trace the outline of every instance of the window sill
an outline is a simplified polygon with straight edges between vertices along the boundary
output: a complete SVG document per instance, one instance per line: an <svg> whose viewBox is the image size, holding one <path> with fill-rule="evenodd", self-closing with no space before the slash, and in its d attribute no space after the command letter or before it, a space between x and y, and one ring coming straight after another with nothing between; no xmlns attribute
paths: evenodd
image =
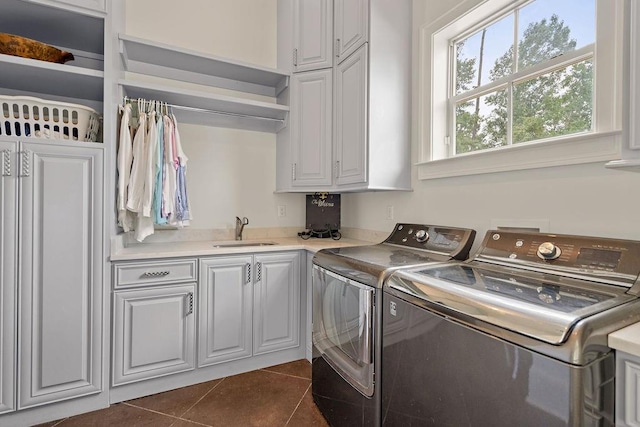
<svg viewBox="0 0 640 427"><path fill-rule="evenodd" d="M622 136L620 130L615 132L595 133L571 136L557 140L529 144L525 143L481 152L465 154L460 156L417 163L419 180L424 180L458 176L475 175L526 169L531 169L609 161L620 158Z"/></svg>

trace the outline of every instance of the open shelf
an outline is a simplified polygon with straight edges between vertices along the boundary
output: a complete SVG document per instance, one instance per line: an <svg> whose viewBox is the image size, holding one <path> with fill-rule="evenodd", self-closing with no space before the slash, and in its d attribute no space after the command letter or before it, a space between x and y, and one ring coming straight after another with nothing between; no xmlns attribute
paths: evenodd
<svg viewBox="0 0 640 427"><path fill-rule="evenodd" d="M69 98L84 99L101 102L103 98L103 79L104 75L102 71L12 56L0 54L0 88L52 95Z"/></svg>
<svg viewBox="0 0 640 427"><path fill-rule="evenodd" d="M222 58L168 45L120 34L120 51L125 69L131 72L217 87L272 97L276 97L289 83L289 77L288 73L274 69Z"/></svg>
<svg viewBox="0 0 640 427"><path fill-rule="evenodd" d="M64 9L22 0L0 0L0 31L29 38L58 47L62 47L71 52L77 51L90 52L101 55L104 53L104 19L93 16L75 13Z"/></svg>
<svg viewBox="0 0 640 427"><path fill-rule="evenodd" d="M133 99L140 98L165 102L173 106L172 110L180 122L194 124L210 126L234 128L274 133L278 132L285 124L289 110L288 106L215 94L204 93L197 91L175 88L163 85L121 79L118 83L123 89L125 95Z"/></svg>

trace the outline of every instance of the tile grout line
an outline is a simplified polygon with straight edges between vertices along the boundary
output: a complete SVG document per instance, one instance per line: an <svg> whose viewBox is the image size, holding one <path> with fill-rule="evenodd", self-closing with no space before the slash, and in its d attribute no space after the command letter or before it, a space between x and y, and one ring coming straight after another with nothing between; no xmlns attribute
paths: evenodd
<svg viewBox="0 0 640 427"><path fill-rule="evenodd" d="M138 406L129 403L125 401L126 402L119 402L122 404L127 405L127 406L157 414L176 419L176 420L180 420L180 418L175 416L151 409Z"/></svg>
<svg viewBox="0 0 640 427"><path fill-rule="evenodd" d="M192 421L191 420L187 420L183 418L182 417L192 409L209 394L221 384L223 383L226 378L225 376L199 399L192 405L179 416L178 418L188 421Z"/></svg>
<svg viewBox="0 0 640 427"><path fill-rule="evenodd" d="M300 406L304 398L308 392L311 387L311 384L310 384L302 395L302 396L292 413L285 424L285 426L289 425L289 423L293 417L297 410Z"/></svg>
<svg viewBox="0 0 640 427"><path fill-rule="evenodd" d="M260 371L268 372L291 377L300 379L311 380L310 378L294 375L280 372L268 370L269 369L260 369Z"/></svg>
<svg viewBox="0 0 640 427"><path fill-rule="evenodd" d="M171 418L175 420L170 426L172 426L178 421L185 421L206 427L211 427L211 426L207 424L203 424L199 422L188 420L172 415L146 408L137 406L126 402L119 402L122 404L135 408L165 416Z"/></svg>

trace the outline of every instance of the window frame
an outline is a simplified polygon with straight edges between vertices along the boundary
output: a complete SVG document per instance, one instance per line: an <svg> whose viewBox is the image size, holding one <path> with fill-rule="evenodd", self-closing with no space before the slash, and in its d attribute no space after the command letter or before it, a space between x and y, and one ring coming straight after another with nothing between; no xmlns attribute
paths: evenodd
<svg viewBox="0 0 640 427"><path fill-rule="evenodd" d="M455 149L451 132L455 130L455 104L451 95L455 86L451 55L455 55L454 43L511 13L532 0L483 0L470 7L471 0L464 2L431 23L420 27L418 35L418 95L418 179L425 179L595 162L612 160L619 157L621 141L622 51L623 1L596 0L596 42L514 74L490 83L494 89L499 86L497 82L508 85L504 80L514 80L514 76L530 78L557 68L591 58L594 69L594 85L592 130L585 132L451 155ZM465 98L477 90L476 96L481 95L486 85L464 92Z"/></svg>

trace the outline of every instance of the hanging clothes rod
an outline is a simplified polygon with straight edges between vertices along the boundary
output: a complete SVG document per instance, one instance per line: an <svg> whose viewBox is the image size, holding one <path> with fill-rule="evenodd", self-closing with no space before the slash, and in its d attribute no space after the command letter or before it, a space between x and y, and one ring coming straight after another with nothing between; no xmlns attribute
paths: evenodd
<svg viewBox="0 0 640 427"><path fill-rule="evenodd" d="M283 123L286 121L284 119L280 119L260 116L229 112L192 107L172 104L164 102L160 102L161 105L175 109L210 114L222 115L235 117L255 119L262 120L280 122L278 123ZM125 103L130 102L136 102L139 98L130 98L125 95L124 100Z"/></svg>

